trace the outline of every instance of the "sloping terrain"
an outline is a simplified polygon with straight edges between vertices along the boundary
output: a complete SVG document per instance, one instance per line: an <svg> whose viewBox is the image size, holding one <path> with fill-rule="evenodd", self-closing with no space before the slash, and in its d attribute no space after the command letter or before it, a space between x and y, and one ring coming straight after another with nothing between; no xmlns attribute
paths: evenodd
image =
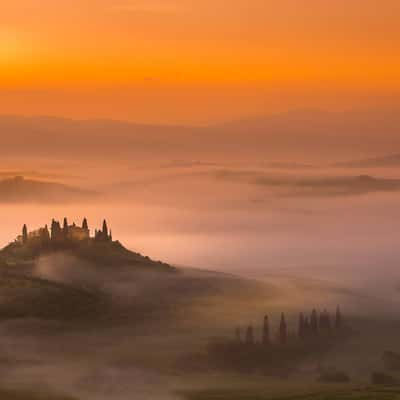
<svg viewBox="0 0 400 400"><path fill-rule="evenodd" d="M29 179L25 179L21 176L15 176L17 177L5 179L0 181L0 203L35 203L39 202L52 203L66 203L79 200L80 201L86 200L94 197L96 193L90 191L59 183Z"/></svg>
<svg viewBox="0 0 400 400"><path fill-rule="evenodd" d="M70 321L74 320L89 321L101 319L105 314L111 310L109 300L105 294L93 289L85 288L61 283L26 275L19 273L14 273L7 270L0 270L0 316L1 320L27 318L35 318L47 320L55 320Z"/></svg>
<svg viewBox="0 0 400 400"><path fill-rule="evenodd" d="M13 242L0 251L0 262L9 265L16 265L33 263L41 256L54 254L60 252L67 253L75 257L98 265L121 266L130 266L140 268L152 267L160 271L174 272L173 268L167 264L159 261L154 261L147 257L127 249L118 241L109 241L105 242L92 240L74 242L74 241L62 243L42 243L38 241L24 245Z"/></svg>

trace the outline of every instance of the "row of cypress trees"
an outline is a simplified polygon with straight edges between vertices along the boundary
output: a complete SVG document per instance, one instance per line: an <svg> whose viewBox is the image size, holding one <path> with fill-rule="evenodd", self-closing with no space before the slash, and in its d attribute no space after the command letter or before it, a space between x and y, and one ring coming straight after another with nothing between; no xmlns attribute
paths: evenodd
<svg viewBox="0 0 400 400"><path fill-rule="evenodd" d="M309 317L304 315L304 313L300 313L298 331L298 337L301 339L321 335L330 331L334 328L337 329L342 329L342 315L339 305L336 310L334 321L333 322L330 315L327 310L322 311L318 316L316 309L313 309ZM285 314L281 312L278 335L278 343L282 345L286 344L288 339L288 332ZM272 343L271 338L271 333L269 319L268 315L265 315L263 320L262 337L262 344L267 345ZM251 324L246 328L245 333L244 342L247 344L255 344L254 328ZM241 329L236 327L236 341L241 343L242 341Z"/></svg>
<svg viewBox="0 0 400 400"><path fill-rule="evenodd" d="M53 219L51 225L50 232L47 225L43 228L40 229L40 238L42 242L46 242L50 241L57 242L63 241L68 237L70 228L68 222L67 218L64 218L62 226L61 226L60 222ZM102 230L96 230L95 235L95 240L112 240L112 235L111 230L109 231L106 220L104 220L103 223ZM28 230L26 224L24 224L22 230L22 243L25 244L28 242L29 238ZM84 218L82 224L82 229L87 231L89 238L89 229L88 225L87 218Z"/></svg>
<svg viewBox="0 0 400 400"><path fill-rule="evenodd" d="M342 326L342 317L340 307L338 306L333 320L329 312L325 309L318 315L316 309L312 310L310 317L306 316L301 312L299 318L298 335L301 338L305 338L311 336L317 336L324 333L331 331L332 328L340 329Z"/></svg>

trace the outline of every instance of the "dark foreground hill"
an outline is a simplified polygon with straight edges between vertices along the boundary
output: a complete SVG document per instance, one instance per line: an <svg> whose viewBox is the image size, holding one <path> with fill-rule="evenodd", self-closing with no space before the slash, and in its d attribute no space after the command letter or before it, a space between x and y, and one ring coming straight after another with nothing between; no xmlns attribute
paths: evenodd
<svg viewBox="0 0 400 400"><path fill-rule="evenodd" d="M26 225L23 226L21 233L16 239L0 251L0 264L8 266L35 264L39 258L59 253L64 253L77 259L98 265L106 265L112 267L128 267L145 268L160 271L167 271L171 272L175 269L165 263L152 260L148 257L126 249L119 241L113 240L112 233L104 219L102 229L96 229L92 237L86 217L79 227L75 223L69 224L67 218L64 218L63 224L53 219L49 229L48 225L35 230L29 231Z"/></svg>
<svg viewBox="0 0 400 400"><path fill-rule="evenodd" d="M118 241L96 241L91 239L83 241L75 241L60 243L48 243L34 242L23 245L17 242L11 243L0 251L0 262L4 265L26 265L34 262L41 257L59 253L64 253L82 260L98 265L114 267L134 267L138 269L149 269L166 272L171 272L175 271L173 267L160 261L155 261L136 252L131 251L126 248Z"/></svg>
<svg viewBox="0 0 400 400"><path fill-rule="evenodd" d="M131 291L127 291L130 298L121 300L126 294L117 287L122 283L130 282L133 290L138 284L139 279L147 281L150 277L159 279L163 276L176 275L176 269L167 264L129 250L118 241L112 240L111 234L96 230L96 237L90 237L88 229L66 224L62 230L60 224L53 220L52 225L51 236L47 227L30 232L24 227L22 235L0 251L0 286L2 294L0 300L0 319L33 318L59 320L66 322L71 320L91 322L120 317L124 313L135 317L145 314L151 307L144 294L142 302L131 302Z"/></svg>
<svg viewBox="0 0 400 400"><path fill-rule="evenodd" d="M248 301L256 297L272 295L271 287L266 291L266 285L224 274L210 273L181 270L125 249L119 242L97 242L92 240L51 247L23 246L14 242L0 252L1 265L0 270L0 321L32 319L46 321L57 321L63 323L69 329L80 329L94 324L105 328L112 326L136 326L148 321L169 325L177 318L192 319L205 318L203 306L229 299L240 308L244 297ZM226 318L228 314L224 313L219 318Z"/></svg>

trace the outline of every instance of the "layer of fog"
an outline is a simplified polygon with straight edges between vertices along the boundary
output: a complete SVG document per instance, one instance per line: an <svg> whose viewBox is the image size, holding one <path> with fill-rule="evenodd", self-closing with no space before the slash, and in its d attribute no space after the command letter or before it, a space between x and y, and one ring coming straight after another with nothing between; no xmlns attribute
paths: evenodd
<svg viewBox="0 0 400 400"><path fill-rule="evenodd" d="M78 224L87 216L92 231L101 226L103 218L107 218L115 237L128 247L141 253L177 265L184 265L261 277L271 273L334 281L350 287L367 288L370 292L380 289L388 297L386 287L394 288L400 280L397 273L400 256L398 241L399 200L398 183L400 172L397 168L365 167L361 168L329 167L293 162L236 163L213 160L174 161L161 159L156 162L120 162L110 166L87 161L71 163L66 170L49 158L30 165L31 170L37 169L37 176L49 174L58 175L57 181L85 189L98 191L103 195L84 202L55 202L48 204L4 204L0 210L2 225L0 240L4 245L19 234L22 224L27 223L30 229L50 223L51 219L67 217ZM297 193L300 186L301 191L306 187L307 195ZM17 170L17 165L9 164L6 168Z"/></svg>
<svg viewBox="0 0 400 400"><path fill-rule="evenodd" d="M31 229L47 223L54 217L61 219L64 215L78 223L87 215L92 229L99 227L104 217L108 219L117 237L129 246L174 263L237 269L244 264L258 267L266 265L292 266L296 264L315 265L364 264L366 260L381 259L386 253L386 261L396 260L393 250L396 228L394 222L398 216L397 170L349 170L296 168L292 171L264 172L250 164L245 168L228 166L223 169L197 162L193 165L163 168L162 160L156 165L115 165L111 168L83 164L69 168L70 176L80 176L69 183L92 190L98 189L105 195L85 203L26 204L21 206L10 204L1 206L3 228L0 239L3 245L19 233L21 224L26 222ZM298 185L308 187L311 191L307 197L282 198L275 192ZM335 189L333 195L319 195L332 190L332 186L344 192L345 196L339 196ZM376 179L356 178L361 174L376 177ZM343 240L343 234L353 242ZM228 247L230 251L220 250Z"/></svg>
<svg viewBox="0 0 400 400"><path fill-rule="evenodd" d="M371 126L364 142L362 129L350 124L351 131L355 132L350 141L342 134L339 142L337 135L340 122L329 127L328 146L321 138L314 148L313 140L327 124L320 120L310 136L308 117L300 129L305 139L299 142L296 132L289 132L289 136L263 138L265 124L244 123L245 131L250 126L259 132L249 141L238 133L230 143L232 127L224 127L222 134L206 144L198 131L180 148L183 130L167 135L171 142L154 142L155 135L136 135L127 145L119 139L130 134L130 127L98 123L62 123L62 141L53 133L61 127L58 121L51 121L46 131L52 143L38 143L35 130L26 134L35 146L24 146L19 135L12 136L3 151L13 155L3 159L1 178L12 178L14 174L49 182L54 182L103 194L88 201L64 201L62 193L55 201L47 201L46 196L30 204L0 201L0 242L5 245L19 234L24 223L33 229L65 216L79 224L87 216L92 233L106 217L115 237L130 249L170 263L236 274L244 278L257 278L279 291L277 297L270 296L254 304L246 297L239 303L227 302L223 290L220 296L210 298L206 315L203 307L199 313L210 323L201 333L202 324L186 327L171 341L171 331L156 331L158 319L145 329L129 326L74 332L57 322L7 321L0 325L1 347L3 361L0 382L6 386L48 390L74 394L83 399L95 400L135 398L161 400L175 399L174 391L186 380L167 369L159 372L154 366L161 352L170 363L171 342L178 348L195 334L193 348L203 345L208 336L222 333L230 335L235 324L255 323L258 333L263 314L272 308L274 324L278 320L280 311L288 309L289 324L297 324L297 312L317 307L333 309L339 302L347 313L358 313L371 318L397 315L399 307L400 216L398 182L400 175L395 158L369 159L376 150L383 154L393 148L387 136L381 146L370 145L381 141ZM114 300L134 305L141 298L155 299L163 306L167 295L178 292L174 278L163 280L133 276L125 271L106 273L68 256L59 255L39 260L34 271L35 276L69 285L108 292ZM95 152L90 135L100 127L102 131ZM299 183L308 189L307 197L295 190ZM116 137L109 135L110 125L122 130ZM286 132L285 120L270 123ZM14 155L23 148L26 155L17 162ZM323 154L315 151L310 159L310 148L324 149ZM71 126L76 126L72 143L69 135ZM23 132L31 122L26 120L19 129ZM90 127L83 146L79 146L83 135ZM151 127L136 127L148 133ZM374 126L383 129L380 120ZM262 135L263 140L258 149L258 140ZM32 151L42 155L35 159ZM154 354L145 353L153 347Z"/></svg>

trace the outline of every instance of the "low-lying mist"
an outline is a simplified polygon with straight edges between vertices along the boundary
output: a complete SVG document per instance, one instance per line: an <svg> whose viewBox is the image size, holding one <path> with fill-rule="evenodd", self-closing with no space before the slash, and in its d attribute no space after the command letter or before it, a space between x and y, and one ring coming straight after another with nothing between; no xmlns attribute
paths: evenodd
<svg viewBox="0 0 400 400"><path fill-rule="evenodd" d="M2 204L0 215L3 229L0 233L0 240L4 245L18 235L24 222L30 229L50 223L52 218L62 219L65 215L78 224L87 216L92 231L100 226L103 218L107 218L116 238L129 248L173 264L215 269L249 275L290 270L290 274L347 281L363 284L376 279L383 269L386 277L396 275L398 255L396 220L400 219L397 168L385 168L325 167L317 164L313 168L297 163L280 163L272 168L258 163L237 164L208 161L175 162L160 160L144 164L116 163L112 170L90 162L73 163L67 172L51 164L36 163L41 167L35 174L59 176L56 181L102 194L84 201L19 203ZM292 194L282 197L282 188ZM29 170L36 170L32 160ZM69 178L62 179L62 173Z"/></svg>

